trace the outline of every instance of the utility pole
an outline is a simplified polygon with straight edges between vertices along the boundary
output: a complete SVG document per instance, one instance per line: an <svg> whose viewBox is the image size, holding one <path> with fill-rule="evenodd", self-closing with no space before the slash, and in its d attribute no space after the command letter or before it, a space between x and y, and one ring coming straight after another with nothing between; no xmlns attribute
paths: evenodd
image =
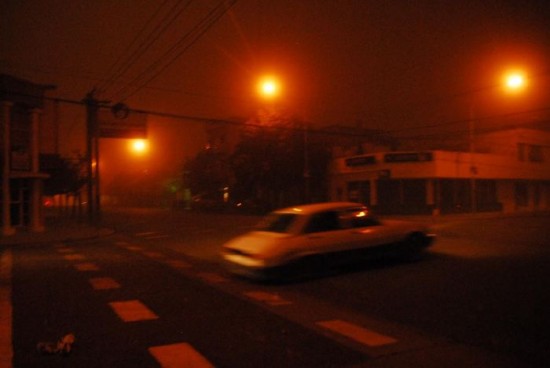
<svg viewBox="0 0 550 368"><path fill-rule="evenodd" d="M99 133L98 114L100 103L95 97L95 88L86 95L84 101L87 113L86 155L87 165L87 186L88 218L90 223L98 224L100 219L100 205L99 172Z"/></svg>

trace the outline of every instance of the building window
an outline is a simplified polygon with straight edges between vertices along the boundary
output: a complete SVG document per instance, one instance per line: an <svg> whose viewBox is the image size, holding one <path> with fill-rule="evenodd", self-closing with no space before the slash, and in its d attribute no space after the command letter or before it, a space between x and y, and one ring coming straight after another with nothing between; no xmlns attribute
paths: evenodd
<svg viewBox="0 0 550 368"><path fill-rule="evenodd" d="M534 145L523 143L518 143L518 160L524 162L524 161L533 162L544 162L544 156L543 147L539 145Z"/></svg>
<svg viewBox="0 0 550 368"><path fill-rule="evenodd" d="M544 161L543 152L542 146L536 145L531 145L529 146L528 155L528 160L531 162L542 162Z"/></svg>

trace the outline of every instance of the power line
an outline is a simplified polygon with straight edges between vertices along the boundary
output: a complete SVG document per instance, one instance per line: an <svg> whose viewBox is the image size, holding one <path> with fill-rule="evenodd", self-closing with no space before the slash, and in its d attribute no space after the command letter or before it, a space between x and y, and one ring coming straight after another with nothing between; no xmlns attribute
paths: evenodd
<svg viewBox="0 0 550 368"><path fill-rule="evenodd" d="M138 92L159 75L200 39L237 1L233 0L228 1L222 0L217 6L208 13L206 17L201 20L194 28L183 36L173 47L168 50L149 68L145 70L126 86L137 84L142 81L133 91L123 94L124 90L128 90L128 87L120 91L123 95L122 101L124 101ZM152 73L151 77L147 78L148 73ZM157 70L155 73L155 67ZM165 61L162 66L163 61Z"/></svg>
<svg viewBox="0 0 550 368"><path fill-rule="evenodd" d="M149 33L126 59L125 63L120 63L122 56L131 50L131 49L137 42L148 26L166 4L169 0L165 0L137 35L127 49L115 63L111 69L114 69L117 64L120 64L108 81L101 89L105 89L117 79L126 73L132 66L136 64L139 60L147 51L167 30L188 6L191 4L192 0L190 0L186 3L178 10L177 9L181 4L179 1L175 3L154 28ZM158 25L164 25L161 27Z"/></svg>
<svg viewBox="0 0 550 368"><path fill-rule="evenodd" d="M107 74L110 75L102 85L97 86L98 91L102 91L109 87L107 86L113 83L117 76L118 71L122 69L121 65L123 57L128 53L137 42L140 37L144 33L148 26L166 4L170 0L165 0L157 9L151 16L145 24L134 38L133 40L119 56L116 60L111 66ZM130 55L127 59L127 63L130 59Z"/></svg>

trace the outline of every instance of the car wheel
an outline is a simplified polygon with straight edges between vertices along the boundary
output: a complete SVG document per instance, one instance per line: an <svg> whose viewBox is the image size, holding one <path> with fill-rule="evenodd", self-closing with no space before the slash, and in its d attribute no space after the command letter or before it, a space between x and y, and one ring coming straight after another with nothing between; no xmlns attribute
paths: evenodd
<svg viewBox="0 0 550 368"><path fill-rule="evenodd" d="M406 259L412 261L416 261L421 259L423 254L423 250L425 246L426 242L426 236L421 233L411 233L405 240L403 246L404 250L403 254Z"/></svg>

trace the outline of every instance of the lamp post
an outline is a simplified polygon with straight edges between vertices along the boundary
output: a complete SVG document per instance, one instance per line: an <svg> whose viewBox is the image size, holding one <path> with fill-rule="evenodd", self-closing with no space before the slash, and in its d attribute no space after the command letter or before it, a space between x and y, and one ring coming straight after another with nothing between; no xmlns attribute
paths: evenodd
<svg viewBox="0 0 550 368"><path fill-rule="evenodd" d="M475 134L475 118L473 108L472 106L470 110L469 127L469 142L470 164L470 209L473 214L478 211L478 205L476 189L476 180L475 176L477 173L477 169L475 165L474 155L475 151L475 142L474 138ZM503 81L503 87L507 93L518 93L524 90L527 84L527 79L524 73L518 70L513 70L504 74Z"/></svg>

